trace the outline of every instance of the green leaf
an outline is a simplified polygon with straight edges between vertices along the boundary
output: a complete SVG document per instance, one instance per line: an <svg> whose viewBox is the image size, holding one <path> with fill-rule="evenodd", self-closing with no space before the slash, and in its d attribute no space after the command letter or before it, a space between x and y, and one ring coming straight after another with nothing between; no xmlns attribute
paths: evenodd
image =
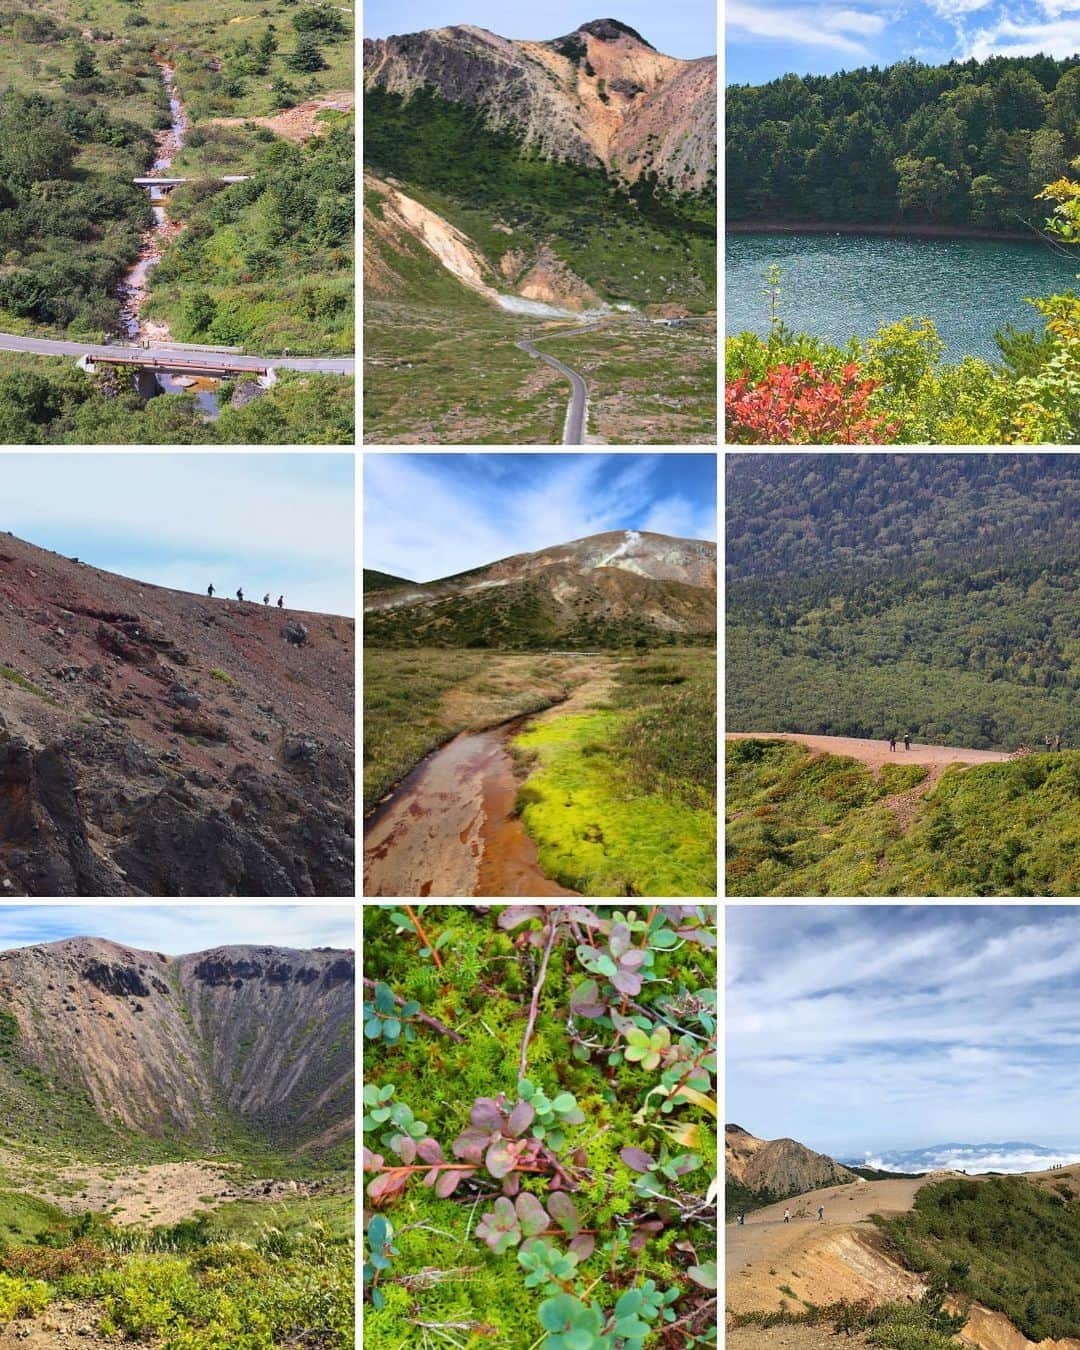
<svg viewBox="0 0 1080 1350"><path fill-rule="evenodd" d="M406 1025L404 1034L407 1042L413 1042L416 1038L415 1029L411 1023Z"/></svg>
<svg viewBox="0 0 1080 1350"><path fill-rule="evenodd" d="M370 1258L370 1264L377 1270L388 1269L391 1264L390 1260L380 1252L379 1253L373 1252Z"/></svg>
<svg viewBox="0 0 1080 1350"><path fill-rule="evenodd" d="M563 1344L567 1350L592 1350L597 1343L593 1332L587 1328L574 1328L563 1336Z"/></svg>
<svg viewBox="0 0 1080 1350"><path fill-rule="evenodd" d="M379 1089L376 1084L365 1084L363 1090L363 1104L366 1106L374 1106L380 1101Z"/></svg>
<svg viewBox="0 0 1080 1350"><path fill-rule="evenodd" d="M373 1017L364 1025L364 1035L366 1039L377 1039L381 1037L382 1033L382 1023L379 1018Z"/></svg>
<svg viewBox="0 0 1080 1350"><path fill-rule="evenodd" d="M648 1334L650 1329L647 1323L633 1316L617 1320L614 1328L615 1334L630 1340L643 1340Z"/></svg>
<svg viewBox="0 0 1080 1350"><path fill-rule="evenodd" d="M541 1303L538 1312L540 1323L547 1330L553 1332L562 1330L568 1323L572 1326L585 1309L579 1301L571 1295L563 1292Z"/></svg>
<svg viewBox="0 0 1080 1350"><path fill-rule="evenodd" d="M642 1062L642 1068L648 1071L654 1070L660 1064L660 1055L654 1051L646 1055Z"/></svg>
<svg viewBox="0 0 1080 1350"><path fill-rule="evenodd" d="M422 958L430 957L431 953L431 948L425 946L420 949L419 954Z"/></svg>
<svg viewBox="0 0 1080 1350"><path fill-rule="evenodd" d="M640 1310L643 1300L642 1292L637 1289L632 1289L625 1292L616 1303L614 1310L616 1317L620 1318L635 1314Z"/></svg>
<svg viewBox="0 0 1080 1350"><path fill-rule="evenodd" d="M385 1306L385 1297L380 1289L376 1288L372 1290L371 1296L373 1308L380 1312Z"/></svg>
<svg viewBox="0 0 1080 1350"><path fill-rule="evenodd" d="M634 1026L626 1035L627 1044L632 1047L646 1047L650 1042L650 1038L645 1032Z"/></svg>
<svg viewBox="0 0 1080 1350"><path fill-rule="evenodd" d="M670 948L676 945L678 941L678 937L672 930L664 928L658 930L651 935L650 940L650 945L658 948L665 949Z"/></svg>
<svg viewBox="0 0 1080 1350"><path fill-rule="evenodd" d="M403 1005L400 1011L399 1016L404 1019L415 1017L420 1010L420 1003L416 1001L409 1001Z"/></svg>
<svg viewBox="0 0 1080 1350"><path fill-rule="evenodd" d="M396 1089L394 1084L388 1084L379 1089L379 1099L382 1103L388 1100L394 1095Z"/></svg>
<svg viewBox="0 0 1080 1350"><path fill-rule="evenodd" d="M711 1261L699 1266L691 1266L686 1273L698 1284L707 1289L715 1291L717 1287L717 1266L715 1261Z"/></svg>
<svg viewBox="0 0 1080 1350"><path fill-rule="evenodd" d="M394 994L388 985L383 982L377 982L375 986L374 995L375 1006L380 1013L389 1014L394 1012L396 1005Z"/></svg>
<svg viewBox="0 0 1080 1350"><path fill-rule="evenodd" d="M563 1114L573 1109L575 1105L575 1099L572 1094L564 1092L558 1095L551 1104L554 1111Z"/></svg>
<svg viewBox="0 0 1080 1350"><path fill-rule="evenodd" d="M396 927L406 929L411 928L412 924L408 916L400 911L392 911L389 917Z"/></svg>
<svg viewBox="0 0 1080 1350"><path fill-rule="evenodd" d="M383 1038L389 1042L393 1042L397 1040L401 1032L401 1022L395 1018L387 1018L383 1024Z"/></svg>
<svg viewBox="0 0 1080 1350"><path fill-rule="evenodd" d="M531 1099L535 1091L534 1084L526 1078L521 1078L518 1089L520 1097L526 1100Z"/></svg>
<svg viewBox="0 0 1080 1350"><path fill-rule="evenodd" d="M391 1108L387 1107L381 1107L371 1112L371 1118L378 1123L382 1123L388 1120L391 1115Z"/></svg>

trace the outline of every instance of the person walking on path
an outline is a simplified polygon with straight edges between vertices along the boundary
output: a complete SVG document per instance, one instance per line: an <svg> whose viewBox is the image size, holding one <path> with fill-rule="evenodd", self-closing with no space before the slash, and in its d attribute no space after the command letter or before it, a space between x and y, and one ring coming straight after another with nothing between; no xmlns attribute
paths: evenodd
<svg viewBox="0 0 1080 1350"><path fill-rule="evenodd" d="M1055 741L1055 750L1060 751L1062 747L1062 741L1061 734L1057 733Z"/></svg>
<svg viewBox="0 0 1080 1350"><path fill-rule="evenodd" d="M242 603L244 598L243 595L242 588L238 588L236 593L238 601Z"/></svg>
<svg viewBox="0 0 1080 1350"><path fill-rule="evenodd" d="M215 594L215 589L211 583L207 589L207 594L209 598L213 598L214 592Z"/></svg>
<svg viewBox="0 0 1080 1350"><path fill-rule="evenodd" d="M279 595L277 602L277 606L279 609L283 609L283 595Z"/></svg>
<svg viewBox="0 0 1080 1350"><path fill-rule="evenodd" d="M270 601L270 595L268 592L264 594L263 605L268 605Z"/></svg>
<svg viewBox="0 0 1080 1350"><path fill-rule="evenodd" d="M910 750L910 733L905 731L903 738L905 751Z"/></svg>
<svg viewBox="0 0 1080 1350"><path fill-rule="evenodd" d="M790 1209L785 1209L783 1222L786 1224L790 1222Z"/></svg>
<svg viewBox="0 0 1080 1350"><path fill-rule="evenodd" d="M1048 753L1051 749L1052 745L1052 738L1048 732L1045 737L1045 747Z"/></svg>
<svg viewBox="0 0 1080 1350"><path fill-rule="evenodd" d="M896 748L896 735L893 731L889 736L889 744L890 752L895 752Z"/></svg>
<svg viewBox="0 0 1080 1350"><path fill-rule="evenodd" d="M824 1213L824 1207L819 1205L817 1212L818 1214L818 1221L823 1223Z"/></svg>

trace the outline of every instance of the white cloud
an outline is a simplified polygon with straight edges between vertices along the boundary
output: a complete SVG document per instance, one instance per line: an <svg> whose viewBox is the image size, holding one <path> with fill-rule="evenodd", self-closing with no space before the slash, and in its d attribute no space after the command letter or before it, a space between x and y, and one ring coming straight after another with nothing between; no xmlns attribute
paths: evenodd
<svg viewBox="0 0 1080 1350"><path fill-rule="evenodd" d="M991 55L1028 56L1043 54L1062 60L1080 53L1080 15L1075 14L1076 6L1070 5L1070 16L1047 22L1029 22L1019 23L1007 18L1000 19L996 24L976 31L968 38L965 56L984 61ZM1043 7L1051 14L1061 14L1065 11L1051 4Z"/></svg>
<svg viewBox="0 0 1080 1350"><path fill-rule="evenodd" d="M828 11L822 18L824 25L831 30L868 35L874 35L881 32L886 25L886 21L881 15L853 10Z"/></svg>
<svg viewBox="0 0 1080 1350"><path fill-rule="evenodd" d="M829 27L828 21L833 12L826 7L803 8L779 6L762 6L740 0L729 0L725 10L728 33L818 47L826 47L860 57L869 55L865 45L845 35L843 24ZM854 31L865 32L869 30L855 27ZM851 16L853 11L841 11Z"/></svg>
<svg viewBox="0 0 1080 1350"><path fill-rule="evenodd" d="M614 476L610 476L611 460L604 456L535 456L535 473L527 480L500 472L501 466L483 465L491 486L448 477L421 457L368 453L364 458L364 565L423 583L520 553L529 552L607 531L627 528L643 511L648 519L637 528L690 537L715 539L715 501L694 503L676 494L654 500L657 459L653 455L629 456Z"/></svg>

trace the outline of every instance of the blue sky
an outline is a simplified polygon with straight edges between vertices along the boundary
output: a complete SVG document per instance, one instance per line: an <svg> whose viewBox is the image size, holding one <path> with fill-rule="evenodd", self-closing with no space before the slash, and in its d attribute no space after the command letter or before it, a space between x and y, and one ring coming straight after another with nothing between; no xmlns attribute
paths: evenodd
<svg viewBox="0 0 1080 1350"><path fill-rule="evenodd" d="M117 453L57 454L3 452L0 464L0 527L31 543L135 579L203 595L211 582L221 594L232 595L240 586L251 599L269 591L292 608L350 615L354 612L354 459L352 454Z"/></svg>
<svg viewBox="0 0 1080 1350"><path fill-rule="evenodd" d="M1071 907L849 906L729 906L727 913L727 1117L761 1138L789 1137L842 1159L949 1142L1019 1141L1069 1150L1080 1159L1080 911Z"/></svg>
<svg viewBox="0 0 1080 1350"><path fill-rule="evenodd" d="M836 6L825 0L728 0L726 7L726 82L759 84L788 72L823 74L875 64L882 66L913 57L929 65L998 55L1015 56L1044 53L1061 59L1080 53L1080 0L847 0Z"/></svg>
<svg viewBox="0 0 1080 1350"><path fill-rule="evenodd" d="M179 956L223 945L249 944L307 948L326 946L351 950L355 944L355 907L351 905L272 905L264 903L254 906L144 905L0 905L0 950L79 937L101 937L131 947Z"/></svg>
<svg viewBox="0 0 1080 1350"><path fill-rule="evenodd" d="M634 29L660 52L686 59L715 55L717 49L715 0L680 0L675 4L657 6L640 0L625 0L611 8L592 8L581 0L556 0L542 7L531 4L508 4L493 0L379 0L368 0L364 7L364 37L377 38L434 28L468 24L481 27L510 39L548 40L570 33L584 23L603 17L612 17Z"/></svg>
<svg viewBox="0 0 1080 1350"><path fill-rule="evenodd" d="M499 454L364 454L364 566L423 582L527 552L615 529L636 529L683 537L716 540L716 458L711 452L700 454Z"/></svg>

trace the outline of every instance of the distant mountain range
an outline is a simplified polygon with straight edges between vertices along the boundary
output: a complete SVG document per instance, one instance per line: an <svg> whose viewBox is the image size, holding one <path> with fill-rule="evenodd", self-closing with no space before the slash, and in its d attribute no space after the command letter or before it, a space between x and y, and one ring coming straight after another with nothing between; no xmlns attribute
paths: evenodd
<svg viewBox="0 0 1080 1350"><path fill-rule="evenodd" d="M947 1143L910 1150L890 1150L867 1155L862 1160L848 1160L848 1166L903 1172L927 1172L941 1170L965 1171L969 1173L994 1172L1016 1173L1044 1170L1056 1164L1080 1161L1080 1149L1055 1149L1020 1141L1006 1141L997 1143Z"/></svg>
<svg viewBox="0 0 1080 1350"><path fill-rule="evenodd" d="M609 532L506 559L423 585L382 573L365 573L365 644L378 647L459 646L528 649L648 646L714 642L716 630L716 544L627 529Z"/></svg>

